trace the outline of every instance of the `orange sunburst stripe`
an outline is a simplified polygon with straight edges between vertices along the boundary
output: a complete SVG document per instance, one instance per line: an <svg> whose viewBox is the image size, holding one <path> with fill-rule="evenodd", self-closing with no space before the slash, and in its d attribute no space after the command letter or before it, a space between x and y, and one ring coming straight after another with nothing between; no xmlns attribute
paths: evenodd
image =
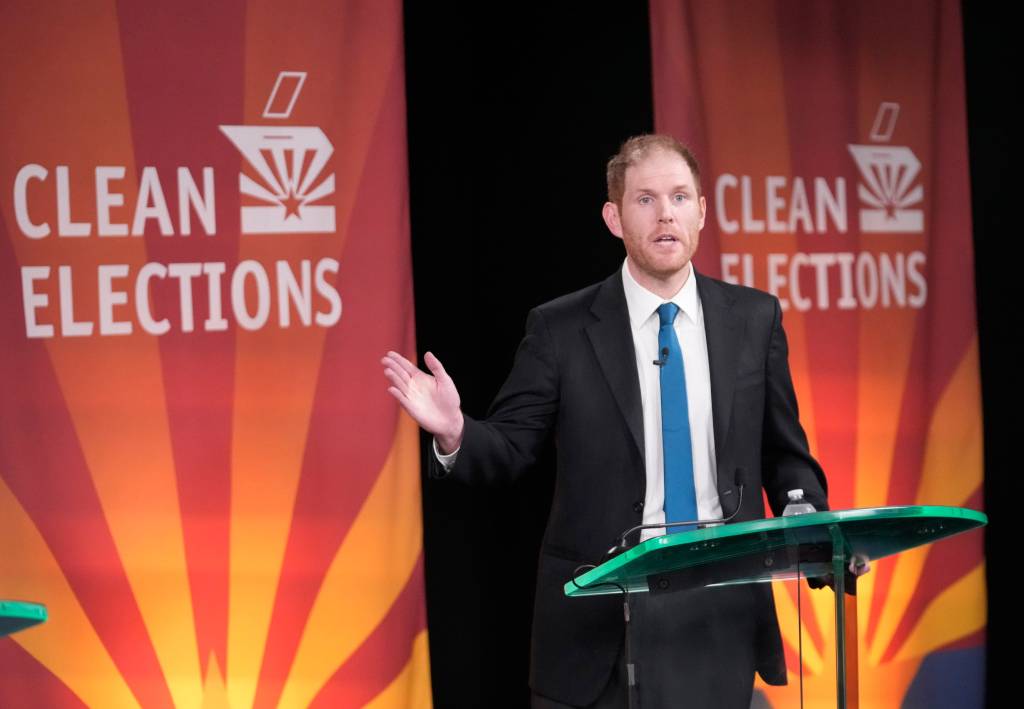
<svg viewBox="0 0 1024 709"><path fill-rule="evenodd" d="M839 179L849 186L855 182L856 172L845 147L856 134L854 102L846 88L853 72L854 46L834 40L834 34L820 30L839 26L845 21L846 8L832 3L819 3L806 7L783 3L778 5L777 37L783 73L791 163L789 171L776 173L787 177L787 191L792 194L797 179L803 180L809 193L821 178L840 194ZM827 304L821 305L814 269L801 268L794 282L791 268L780 296L795 305L798 296L811 302L804 316L807 335L806 363L794 362L794 369L810 379L813 398L801 398L801 405L812 401L814 409L800 418L806 427L813 417L812 451L828 475L830 505L837 509L850 507L853 498L856 434L859 331L856 324L863 311L837 308L837 278L831 277ZM828 220L817 226L827 233L805 233L799 228L790 255L853 251L859 248L857 232L848 207L845 227ZM809 109L807 96L814 96L819 110ZM794 35L806 38L802 42L791 41Z"/></svg>
<svg viewBox="0 0 1024 709"><path fill-rule="evenodd" d="M426 633L426 612L423 596L423 556L422 551L414 569L401 593L382 621L321 689L310 706L323 707L362 706L388 686L392 685L409 663L417 637ZM429 667L429 658L420 659L412 657L426 675ZM406 685L411 694L417 692L414 684ZM426 689L426 698L430 697L429 685Z"/></svg>
<svg viewBox="0 0 1024 709"><path fill-rule="evenodd" d="M728 36L730 42L713 42L701 47L700 67L715 67L714 75L702 74L700 100L707 115L717 116L718 120L707 124L707 162L723 172L751 164L751 156L757 156L756 165L746 170L756 182L769 174L788 174L791 170L791 157L780 53L774 34L762 32L764 27L776 27L775 6L728 3L690 5L693 24L709 36ZM807 371L807 335L803 314L790 310L785 316L785 327L790 347L790 362L797 394L802 406L801 415L813 449L817 443L815 405L811 396L813 383L803 373ZM755 243L742 233L735 235L718 235L721 251L752 253L756 259L764 259L769 252L791 252L798 242L795 236L772 234L757 235ZM755 286L765 288L764 274L755 275ZM737 14L748 16L748 22L734 23ZM737 196L732 211L739 215L740 209ZM718 76L730 76L730 82L716 81ZM708 220L713 222L713 207ZM754 215L763 219L763 212ZM712 272L718 272L717 263Z"/></svg>
<svg viewBox="0 0 1024 709"><path fill-rule="evenodd" d="M982 539L979 533L969 533L939 542L928 556L914 585L912 593L907 600L905 609L888 640L880 662L887 662L895 658L908 659L905 650L910 636L923 634L929 636L940 631L936 628L923 627L923 614L935 603L936 599L978 567L982 549ZM954 609L943 619L941 632L948 643L952 639L968 635L976 631L978 626L971 626L976 617L975 609L985 606L985 596L983 586L980 595L966 602L962 608Z"/></svg>
<svg viewBox="0 0 1024 709"><path fill-rule="evenodd" d="M897 435L901 400L906 382L917 318L909 311L903 314L868 312L861 317L860 328L861 332L857 430L858 434L856 477L853 505L857 507L882 506L888 503L888 494Z"/></svg>
<svg viewBox="0 0 1024 709"><path fill-rule="evenodd" d="M354 234L376 234L374 239L354 239L347 242L337 281L344 286L345 312L341 323L328 333L324 348L324 363L317 384L313 413L294 511L294 523L290 532L254 706L272 707L278 699L301 636L301 632L325 572L390 449L398 412L394 400L382 393L376 373L381 352L398 347L403 351L416 351L412 332L411 267L407 244L407 195L395 187L396 175L405 175L404 113L401 109L403 88L400 63L396 61L371 149L374 159L367 164L349 229ZM323 475L322 470L336 461L345 461L345 475Z"/></svg>
<svg viewBox="0 0 1024 709"><path fill-rule="evenodd" d="M415 637L413 644L412 655L400 674L387 689L366 705L366 709L430 709L432 705L428 662L429 652L426 630Z"/></svg>
<svg viewBox="0 0 1024 709"><path fill-rule="evenodd" d="M92 706L127 707L138 706L138 702L120 674L42 537L5 482L0 477L0 537L14 541L0 557L0 572L4 593L19 598L39 599L47 605L51 620L39 627L16 634L13 639L58 677L87 704Z"/></svg>
<svg viewBox="0 0 1024 709"><path fill-rule="evenodd" d="M931 243L942 246L929 251L928 276L933 288L929 293L928 337L926 343L915 344L927 352L920 356L921 367L928 375L926 399L930 414L936 407L950 380L963 361L964 353L972 348L976 330L973 310L969 204L962 197L969 192L962 160L966 152L959 9L956 3L947 2L932 8L935 21L928 26L932 52L925 76L936 79L928 84L922 104L932 110L942 110L942 120L920 132L938 147L933 156L934 168L927 191L932 197L930 209L926 213ZM894 486L891 493L897 502L926 490L933 485L928 495L944 495L942 479L929 475L922 481L909 477L902 486ZM963 411L962 424L968 427L981 425L976 400ZM906 453L900 462L908 469L928 467L926 454L921 451L919 460L914 460ZM976 449L975 457L980 458L980 439L972 434L966 450ZM968 467L968 477L981 473L979 464ZM901 433L908 436L911 427L902 424ZM929 586L922 577L917 583Z"/></svg>
<svg viewBox="0 0 1024 709"><path fill-rule="evenodd" d="M240 157L216 126L241 123L242 98L244 3L207 3L191 1L169 3L118 3L120 38L135 154L138 165L156 167L171 211L173 236L161 236L153 219L148 221L144 240L149 260L165 264L180 262L225 262L230 270L238 254L237 176ZM172 330L157 339L161 357L172 448L175 461L190 587L193 598L199 658L207 677L212 671L211 658L223 667L226 645L231 413L234 359L233 332L202 332L209 290L205 277L192 282L196 332L182 332L178 284L151 281L150 300L154 312L168 316ZM213 168L217 209L213 235L193 215L190 234L186 237L176 209L176 171L184 166L200 186L205 166ZM177 77L154 88L154 77Z"/></svg>
<svg viewBox="0 0 1024 709"><path fill-rule="evenodd" d="M978 373L980 368L977 339L973 337L934 408L927 435L921 477L916 500L918 504L960 505L981 486L983 466L980 381Z"/></svg>
<svg viewBox="0 0 1024 709"><path fill-rule="evenodd" d="M984 564L978 564L974 569L942 590L922 613L912 632L908 636L894 657L896 661L921 657L965 636L976 632L985 626L987 619Z"/></svg>
<svg viewBox="0 0 1024 709"><path fill-rule="evenodd" d="M158 354L148 336L124 336L116 349L100 336L45 341L91 471L103 509L159 661L177 704L198 701L200 685L192 623L192 610L184 560L173 465L168 444ZM52 189L57 164L68 164L71 180L71 212L75 219L92 223L92 237L65 240L54 233L39 242L17 237L13 239L20 263L70 264L74 268L75 294L96 293L96 270L99 264L141 265L146 255L139 240L99 238L91 179L95 165L124 166L126 177L113 183L113 192L123 192L126 206L134 203L136 191L130 128L123 87L116 12L112 4L83 8L80 3L65 2L23 9L13 29L19 45L30 49L19 58L28 72L16 72L17 80L4 84L16 100L7 105L19 105L30 96L32 111L10 111L33 125L18 125L18 117L0 128L5 137L18 141L6 155L0 174L11 176L15 166L36 162L52 171L36 194L36 219L45 219L57 230ZM75 317L96 322L96 301L75 302ZM51 291L50 307L43 316L48 323L58 320L56 294ZM111 209L111 221L128 222L128 206ZM154 554L167 561L161 575L150 572ZM133 406L138 396L148 397L152 407L139 410ZM114 309L119 320L131 306ZM47 92L38 92L36 82L46 82ZM9 204L5 204L5 218L12 223Z"/></svg>
<svg viewBox="0 0 1024 709"><path fill-rule="evenodd" d="M0 277L0 335L8 344L0 349L0 436L0 468L9 472L6 481L46 542L78 600L135 696L147 707L166 707L172 705L168 690L105 519L79 443L43 344L25 340L17 265L2 221L0 221L0 264L7 277ZM0 580L0 597L5 596ZM15 671L3 664L7 672Z"/></svg>
<svg viewBox="0 0 1024 709"><path fill-rule="evenodd" d="M921 504L963 505L980 487L982 480L981 419L977 348L975 343L964 355L941 398L934 408L926 440L921 481L915 502ZM887 648L883 657L890 657L916 625L925 602L977 563L982 548L979 535L965 535L942 543L941 547L929 548L925 562L913 580L914 592L904 607L887 604L892 615L884 615L893 634L880 633L875 639L875 653ZM955 616L946 623L951 627L959 626ZM895 617L899 619L898 625L893 625Z"/></svg>
<svg viewBox="0 0 1024 709"><path fill-rule="evenodd" d="M292 517L312 403L322 355L324 332L316 328L305 330L244 332L237 337L235 420L232 445L231 582L229 597L227 680L230 703L246 707L254 701ZM286 242L270 237L247 237L241 241L240 256L268 263L288 254L302 253L312 258L340 255L349 236L347 227L390 72L363 71L363 66L391 66L399 39L396 9L386 4L312 3L299 13L274 1L251 1L247 13L245 122L257 125L276 75L282 69L310 71L290 122L322 126L336 150L327 167L336 174L336 191L329 201L336 206L336 235L290 235ZM305 41L323 26L340 27L344 37L329 44Z"/></svg>
<svg viewBox="0 0 1024 709"><path fill-rule="evenodd" d="M778 620L787 655L787 665L792 668L797 666L799 645L802 634L803 650L803 660L806 670L813 673L819 673L825 670L825 657L823 653L827 644L814 617L810 612L812 600L810 596L813 592L807 587L805 582L800 581L800 616L802 620L798 624L798 611L794 590L786 588L797 583L773 583L774 596L776 603ZM798 633L798 627L802 624L802 633Z"/></svg>
<svg viewBox="0 0 1024 709"><path fill-rule="evenodd" d="M937 504L953 499L962 502L980 482L980 400L977 388L977 356L973 336L962 336L951 330L947 342L944 334L941 348L930 346L933 329L926 327L918 330L913 347L909 379L900 414L899 441L895 451L892 479L888 496L889 504ZM928 550L914 550L892 563L880 566L869 616L868 637L875 658L883 654L910 599L911 586L918 584L928 554ZM950 461L961 460L968 467L944 483L949 474L944 458L947 454ZM959 493L948 498L941 490L950 484L962 486ZM927 432L937 422L940 429L934 433Z"/></svg>
<svg viewBox="0 0 1024 709"><path fill-rule="evenodd" d="M357 518L330 565L308 619L279 703L280 707L301 707L307 705L331 676L351 655L388 612L405 584L394 584L394 579L408 579L421 552L420 491L413 481L418 479L419 447L418 427L406 414L399 416L392 450Z"/></svg>

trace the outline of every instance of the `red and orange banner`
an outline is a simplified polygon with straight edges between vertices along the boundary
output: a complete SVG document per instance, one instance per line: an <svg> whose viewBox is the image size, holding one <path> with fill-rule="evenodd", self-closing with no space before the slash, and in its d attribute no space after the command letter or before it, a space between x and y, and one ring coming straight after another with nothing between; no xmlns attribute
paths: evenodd
<svg viewBox="0 0 1024 709"><path fill-rule="evenodd" d="M430 706L430 687L424 602L417 429L382 389L378 361L388 348L415 357L409 239L401 3L397 2L242 0L230 2L15 2L0 10L0 41L6 52L0 91L0 441L0 598L46 603L49 622L0 640L0 706L186 707Z"/></svg>
<svg viewBox="0 0 1024 709"><path fill-rule="evenodd" d="M812 449L828 473L833 509L914 504L982 507L982 436L959 2L934 3L653 0L651 10L656 127L691 144L701 161L709 214L696 266L710 275L773 292L782 302L794 379ZM986 605L982 535L973 533L880 562L859 584L860 706L980 706L983 700ZM809 706L828 706L835 688L832 594L805 592L803 650L805 697ZM775 587L791 676L788 688L759 687L774 707L798 703L795 584Z"/></svg>

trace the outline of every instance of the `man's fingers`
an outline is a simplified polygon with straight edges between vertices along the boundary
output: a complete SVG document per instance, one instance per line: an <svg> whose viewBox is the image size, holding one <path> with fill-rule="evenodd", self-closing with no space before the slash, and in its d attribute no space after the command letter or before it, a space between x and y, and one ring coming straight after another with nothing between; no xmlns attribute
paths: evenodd
<svg viewBox="0 0 1024 709"><path fill-rule="evenodd" d="M405 409L408 411L409 403L407 398L397 387L391 386L387 390L400 404Z"/></svg>
<svg viewBox="0 0 1024 709"><path fill-rule="evenodd" d="M382 362L386 376L389 372L390 373L397 377L397 381L401 381L407 385L411 378L404 368L392 359L385 356L382 360Z"/></svg>
<svg viewBox="0 0 1024 709"><path fill-rule="evenodd" d="M394 362L411 378L418 370L417 367L404 357L398 353L390 350L387 354L387 358Z"/></svg>
<svg viewBox="0 0 1024 709"><path fill-rule="evenodd" d="M424 361L428 368L435 377L442 380L450 380L442 364L431 352L427 352L424 357Z"/></svg>
<svg viewBox="0 0 1024 709"><path fill-rule="evenodd" d="M397 389L405 396L408 388L408 377L402 372L400 373L391 368L385 368L384 374L393 385Z"/></svg>

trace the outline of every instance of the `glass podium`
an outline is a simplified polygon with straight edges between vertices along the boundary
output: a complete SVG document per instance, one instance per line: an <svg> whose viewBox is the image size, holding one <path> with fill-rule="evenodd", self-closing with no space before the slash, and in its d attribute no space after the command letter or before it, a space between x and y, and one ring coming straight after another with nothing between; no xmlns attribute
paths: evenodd
<svg viewBox="0 0 1024 709"><path fill-rule="evenodd" d="M856 579L846 570L854 556L874 561L986 525L986 514L963 508L932 506L904 506L830 511L713 526L648 539L565 584L565 595L575 597L621 593L617 585L632 593L663 593L709 586L831 576L835 595L835 620L837 647L837 706L844 709L857 707L856 628Z"/></svg>

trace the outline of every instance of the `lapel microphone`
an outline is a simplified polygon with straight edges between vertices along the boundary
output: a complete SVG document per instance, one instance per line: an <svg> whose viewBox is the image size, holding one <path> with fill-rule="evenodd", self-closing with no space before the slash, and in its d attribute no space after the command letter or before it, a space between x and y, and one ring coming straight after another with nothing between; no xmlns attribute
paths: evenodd
<svg viewBox="0 0 1024 709"><path fill-rule="evenodd" d="M666 364L669 356L669 347L664 347L661 351L661 356L658 360L653 360L652 363L657 366L662 367Z"/></svg>

